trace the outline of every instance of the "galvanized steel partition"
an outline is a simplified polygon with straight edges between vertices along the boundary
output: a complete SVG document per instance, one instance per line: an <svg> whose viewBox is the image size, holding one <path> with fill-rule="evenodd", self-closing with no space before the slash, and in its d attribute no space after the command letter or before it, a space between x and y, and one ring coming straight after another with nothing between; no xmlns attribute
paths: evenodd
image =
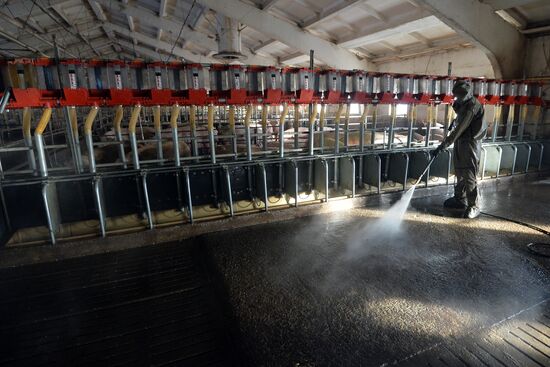
<svg viewBox="0 0 550 367"><path fill-rule="evenodd" d="M3 100L0 157L2 215L0 226L5 241L11 235L10 244L48 240L51 244L61 239L94 235L105 236L111 233L219 218L405 189L414 182L430 159L432 150L446 135L454 116L449 104L452 78L368 74L360 72L261 69L236 66L211 66L208 78L197 65L161 69L159 65L131 65L135 78L122 77L108 68L101 72L103 64L93 64L87 83L109 82L112 75L115 90L70 89L59 92L55 89L11 88L3 96ZM476 95L486 106L489 129L483 146L481 180L550 169L550 125L545 120L541 97L530 83L475 80ZM439 154L423 182L424 186L453 184L452 149ZM77 64L65 63L68 74L75 68L77 85L82 84L88 70ZM156 80L156 89L124 89L134 83L140 88L147 78ZM48 64L43 64L40 75L48 75ZM205 80L209 79L210 93L204 90ZM36 130L30 128L38 120Z"/></svg>

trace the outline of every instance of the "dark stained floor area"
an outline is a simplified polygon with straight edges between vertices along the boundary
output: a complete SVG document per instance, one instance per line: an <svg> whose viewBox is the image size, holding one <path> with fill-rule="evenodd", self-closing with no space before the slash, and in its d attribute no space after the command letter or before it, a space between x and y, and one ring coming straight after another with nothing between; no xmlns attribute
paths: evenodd
<svg viewBox="0 0 550 367"><path fill-rule="evenodd" d="M511 349L503 352L520 365L550 365L549 328L550 267L546 259L532 256L525 247L527 242L548 240L545 236L520 226L486 217L473 221L454 218L458 214L441 209L442 197L414 199L400 230L387 228L393 221L377 221L372 218L384 213L379 207L344 211L337 213L210 235L203 238L226 290L250 365L378 366L383 364L444 365L444 362L434 363L446 349L436 348L441 343L460 341L494 332L501 321L519 313L514 320L529 316L542 332L540 350L534 360L517 357L504 338L496 337L491 342L491 347ZM550 184L542 182L513 186L509 190L485 193L485 211L532 222L550 229ZM460 357L449 360L448 365L502 365L498 360L488 361L472 360L455 351Z"/></svg>
<svg viewBox="0 0 550 367"><path fill-rule="evenodd" d="M335 213L210 234L188 241L0 270L0 366L123 366L173 365L178 366L235 365L260 366L379 366L384 365L431 366L550 366L550 260L530 253L525 245L530 242L549 242L547 237L530 229L487 216L470 222L457 217L459 213L446 211L441 206L444 196L413 199L403 222L382 217L392 203L383 199L381 205L358 209L347 208L345 202L334 202ZM499 190L485 190L484 211L530 222L550 230L550 181L521 182Z"/></svg>
<svg viewBox="0 0 550 367"><path fill-rule="evenodd" d="M210 279L203 266L204 261L193 244L180 243L123 251L114 253L28 266L0 270L0 366L223 366L235 363L231 339Z"/></svg>

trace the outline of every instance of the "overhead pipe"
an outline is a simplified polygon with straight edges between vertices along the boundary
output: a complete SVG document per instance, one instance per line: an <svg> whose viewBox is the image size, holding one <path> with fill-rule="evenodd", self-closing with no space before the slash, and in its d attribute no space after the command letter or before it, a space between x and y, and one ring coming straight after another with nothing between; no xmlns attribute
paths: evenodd
<svg viewBox="0 0 550 367"><path fill-rule="evenodd" d="M96 173L96 166L94 150L93 143L92 130L93 124L99 110L98 106L93 106L89 112L86 118L84 126L85 139L88 151L89 159L89 167L90 173Z"/></svg>

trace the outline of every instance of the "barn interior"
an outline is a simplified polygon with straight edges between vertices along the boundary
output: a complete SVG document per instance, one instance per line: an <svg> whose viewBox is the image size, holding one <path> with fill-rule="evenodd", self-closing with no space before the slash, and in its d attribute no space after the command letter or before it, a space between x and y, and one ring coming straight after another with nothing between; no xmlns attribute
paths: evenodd
<svg viewBox="0 0 550 367"><path fill-rule="evenodd" d="M539 0L0 0L0 305L0 365L11 366L393 366L550 366L550 127L550 2ZM465 218L464 209L444 207L463 177L456 141L446 144L465 118L456 85L467 84L469 101L481 108L482 135L469 137L480 145L474 174L480 196L478 218Z"/></svg>

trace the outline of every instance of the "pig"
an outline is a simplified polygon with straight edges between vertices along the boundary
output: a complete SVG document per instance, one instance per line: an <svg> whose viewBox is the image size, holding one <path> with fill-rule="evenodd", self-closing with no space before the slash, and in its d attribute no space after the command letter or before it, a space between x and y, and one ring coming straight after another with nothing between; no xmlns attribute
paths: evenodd
<svg viewBox="0 0 550 367"><path fill-rule="evenodd" d="M143 144L138 147L138 154L140 161L153 160L157 159L157 145L152 143L146 143L148 144ZM163 158L170 160L174 158L174 147L173 142L163 142L162 147L163 154ZM182 158L191 156L191 152L189 147L183 140L178 142L180 157ZM130 162L132 161L132 154L130 151L126 156L127 161Z"/></svg>

